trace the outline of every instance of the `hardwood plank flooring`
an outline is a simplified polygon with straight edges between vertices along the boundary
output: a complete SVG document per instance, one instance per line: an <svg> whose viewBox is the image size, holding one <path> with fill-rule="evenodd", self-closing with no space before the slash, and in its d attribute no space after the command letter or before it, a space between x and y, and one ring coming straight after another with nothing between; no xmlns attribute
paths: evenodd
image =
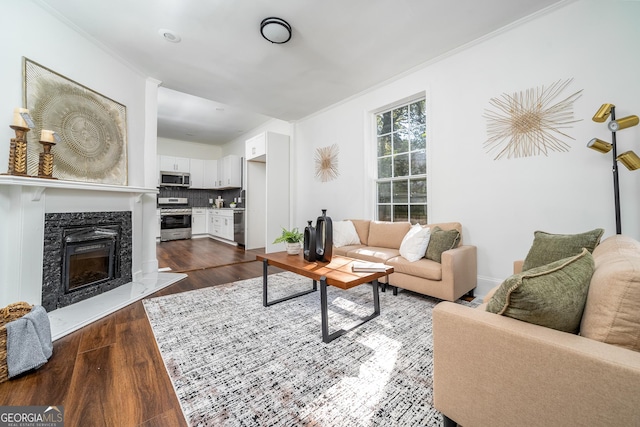
<svg viewBox="0 0 640 427"><path fill-rule="evenodd" d="M144 427L167 426L186 426L179 403L167 374L141 301L139 301L54 342L53 354L48 363L39 369L0 384L0 406L44 405L63 405L65 412L65 426L137 426ZM192 290L260 276L262 272L262 264L254 260L256 252L246 251L208 238L157 243L157 256L160 267L169 267L175 272L188 272L188 277L148 297L149 298Z"/></svg>
<svg viewBox="0 0 640 427"><path fill-rule="evenodd" d="M175 272L184 272L217 266L229 265L244 262L255 261L255 253L209 238L180 240L158 243L157 260L158 258L159 268L170 268Z"/></svg>

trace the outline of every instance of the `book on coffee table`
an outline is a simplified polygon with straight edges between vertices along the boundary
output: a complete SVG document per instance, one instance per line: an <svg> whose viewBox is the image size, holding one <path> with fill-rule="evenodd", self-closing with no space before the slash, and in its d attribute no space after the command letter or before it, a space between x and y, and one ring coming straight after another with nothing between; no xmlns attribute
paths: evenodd
<svg viewBox="0 0 640 427"><path fill-rule="evenodd" d="M391 267L382 263L378 263L361 261L357 261L352 263L352 272L383 272L387 270L387 269Z"/></svg>

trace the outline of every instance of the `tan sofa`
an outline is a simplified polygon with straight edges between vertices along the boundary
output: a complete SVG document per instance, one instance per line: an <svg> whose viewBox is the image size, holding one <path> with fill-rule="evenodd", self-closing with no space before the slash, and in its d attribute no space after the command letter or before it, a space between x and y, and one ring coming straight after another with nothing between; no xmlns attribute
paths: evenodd
<svg viewBox="0 0 640 427"><path fill-rule="evenodd" d="M607 426L640 426L640 243L628 237L617 235L604 240L593 252L594 269L578 335L547 328L485 311L486 304L473 308L446 302L438 304L433 311L434 363L434 406L445 415L445 426L455 426L456 422L466 427L483 426ZM523 264L515 263L516 271Z"/></svg>
<svg viewBox="0 0 640 427"><path fill-rule="evenodd" d="M380 262L393 266L395 272L390 275L388 279L388 284L394 287L394 295L398 287L445 300L454 301L467 293L471 295L477 284L477 250L475 246L462 244L461 239L456 248L442 252L441 263L424 258L414 262L409 262L400 255L400 244L412 225L407 222L389 222L362 220L352 220L360 241L360 245L351 245L333 248L333 254L341 255L372 262ZM450 223L428 224L429 227L439 226L443 230L457 229L462 234L462 225L456 221ZM385 283L387 279L383 278L380 282Z"/></svg>

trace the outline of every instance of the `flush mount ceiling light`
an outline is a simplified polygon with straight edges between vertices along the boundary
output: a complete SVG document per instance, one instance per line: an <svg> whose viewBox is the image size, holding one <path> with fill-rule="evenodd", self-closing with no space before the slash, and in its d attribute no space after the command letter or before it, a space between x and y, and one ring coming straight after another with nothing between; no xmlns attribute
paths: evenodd
<svg viewBox="0 0 640 427"><path fill-rule="evenodd" d="M288 42L291 38L291 27L285 20L275 17L265 18L261 23L260 28L261 33L264 38L272 43L281 44Z"/></svg>
<svg viewBox="0 0 640 427"><path fill-rule="evenodd" d="M171 30L167 29L161 29L157 31L165 40L174 43L178 43L181 41L181 37L178 34Z"/></svg>

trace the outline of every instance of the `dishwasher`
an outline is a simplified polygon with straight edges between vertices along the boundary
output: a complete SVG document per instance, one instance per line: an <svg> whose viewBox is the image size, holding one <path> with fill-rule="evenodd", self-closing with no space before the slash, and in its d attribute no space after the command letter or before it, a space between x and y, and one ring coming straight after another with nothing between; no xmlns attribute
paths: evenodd
<svg viewBox="0 0 640 427"><path fill-rule="evenodd" d="M236 209L233 216L234 236L234 241L240 246L245 247L245 211L243 210Z"/></svg>

